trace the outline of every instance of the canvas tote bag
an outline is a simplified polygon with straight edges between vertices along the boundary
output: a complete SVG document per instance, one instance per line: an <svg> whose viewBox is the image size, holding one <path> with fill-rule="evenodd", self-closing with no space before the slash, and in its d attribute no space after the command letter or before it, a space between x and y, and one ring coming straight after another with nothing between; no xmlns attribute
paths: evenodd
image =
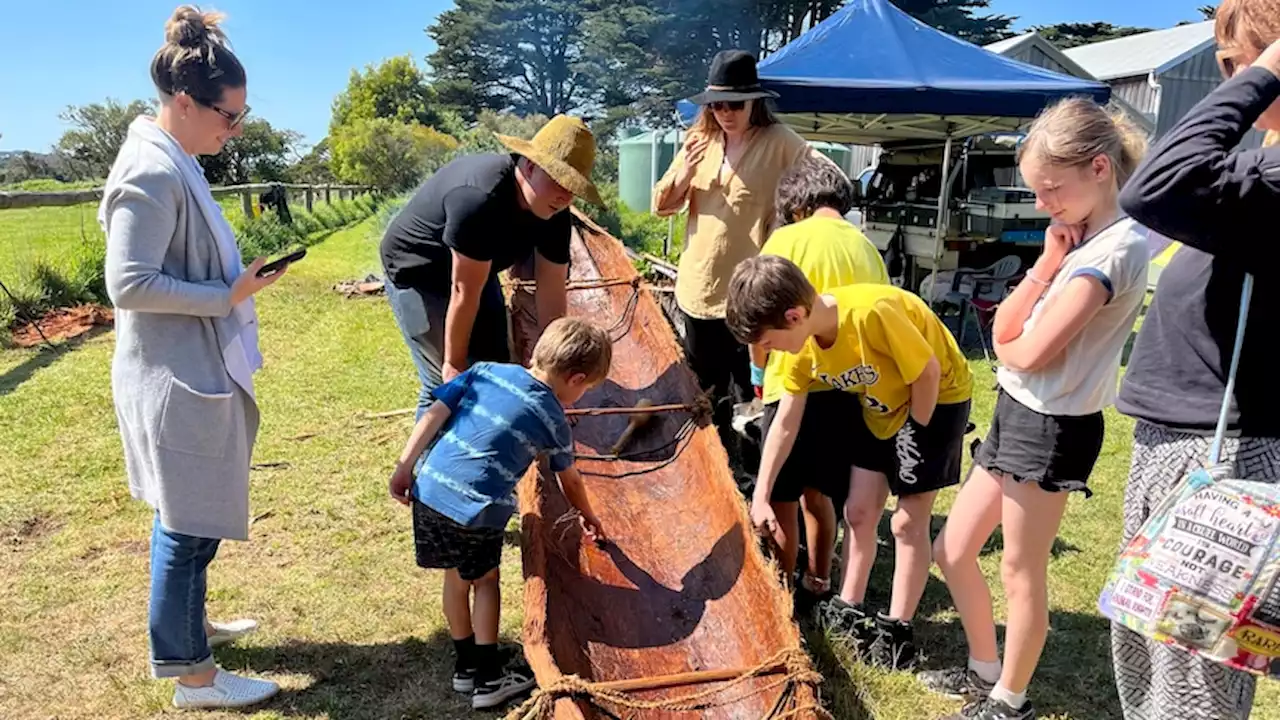
<svg viewBox="0 0 1280 720"><path fill-rule="evenodd" d="M1106 617L1154 640L1179 647L1232 668L1260 675L1280 676L1280 484L1231 477L1231 468L1220 464L1228 411L1235 383L1254 279L1246 274L1242 292L1241 307L1226 388L1207 468L1192 472L1152 513L1137 535L1125 546L1100 596L1099 609Z"/></svg>

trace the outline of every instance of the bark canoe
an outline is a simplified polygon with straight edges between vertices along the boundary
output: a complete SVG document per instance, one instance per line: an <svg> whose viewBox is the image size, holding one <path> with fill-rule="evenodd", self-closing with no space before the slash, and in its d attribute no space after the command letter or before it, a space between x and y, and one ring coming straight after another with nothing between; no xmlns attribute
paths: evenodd
<svg viewBox="0 0 1280 720"><path fill-rule="evenodd" d="M626 414L574 416L574 439L589 495L611 541L600 546L585 540L553 476L535 465L523 479L519 490L524 568L524 649L544 695L541 713L559 720L631 717L658 720L756 720L773 717L814 718L826 715L818 707L817 678L805 663L789 597L778 581L775 568L761 551L717 433L707 420L694 421L689 411L659 413L635 434L620 459L593 459L583 456L606 456L630 421ZM620 242L575 212L567 313L609 329L615 347L609 379L578 402L577 408L632 407L643 398L657 405L693 403L700 392L669 324L649 289L641 284ZM516 271L508 291L514 353L527 364L537 333L535 304L526 269ZM627 704L610 703L593 692L569 692L563 687L570 675L594 686L626 691ZM790 650L790 666L733 682L722 677L738 677ZM696 710L654 706L714 691L720 693L692 703Z"/></svg>

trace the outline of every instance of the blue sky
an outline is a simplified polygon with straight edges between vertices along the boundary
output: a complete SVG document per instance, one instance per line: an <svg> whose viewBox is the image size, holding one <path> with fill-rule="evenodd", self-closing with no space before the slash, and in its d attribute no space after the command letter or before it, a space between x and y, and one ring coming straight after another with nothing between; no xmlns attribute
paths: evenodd
<svg viewBox="0 0 1280 720"><path fill-rule="evenodd" d="M107 10L101 0L13 0L6 3L0 23L0 150L47 150L68 127L56 117L64 107L115 98L123 101L154 96L147 65L162 41L164 23L177 0L130 0ZM297 130L313 143L326 133L332 98L344 88L352 68L408 53L420 62L434 47L424 30L439 12L452 6L451 0L219 0L208 3L228 13L226 29L249 73L250 104L256 114L276 126ZM1198 20L1195 8L1211 0L994 0L990 12L1020 16L1015 27L1059 22L1103 20L1119 25L1171 26L1182 20Z"/></svg>

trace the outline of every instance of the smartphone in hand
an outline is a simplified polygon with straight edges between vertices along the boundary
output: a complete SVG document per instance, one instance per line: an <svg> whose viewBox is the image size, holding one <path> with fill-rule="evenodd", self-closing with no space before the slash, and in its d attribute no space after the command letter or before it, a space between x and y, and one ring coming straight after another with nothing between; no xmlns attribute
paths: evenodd
<svg viewBox="0 0 1280 720"><path fill-rule="evenodd" d="M306 248L299 248L299 249L285 256L265 264L257 273L257 277L266 277L275 273L281 270L285 267L300 260L306 256Z"/></svg>

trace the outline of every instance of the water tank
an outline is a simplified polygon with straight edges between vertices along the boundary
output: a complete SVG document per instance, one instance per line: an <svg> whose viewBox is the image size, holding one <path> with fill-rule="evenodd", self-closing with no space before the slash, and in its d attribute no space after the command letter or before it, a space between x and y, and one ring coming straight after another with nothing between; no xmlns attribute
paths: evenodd
<svg viewBox="0 0 1280 720"><path fill-rule="evenodd" d="M834 162L847 174L851 173L852 151L848 146L834 143L818 141L810 141L808 144Z"/></svg>
<svg viewBox="0 0 1280 720"><path fill-rule="evenodd" d="M645 132L619 141L619 195L622 202L631 210L647 212L650 207L653 187L666 171L673 160L683 139L681 131L672 130L663 133Z"/></svg>

